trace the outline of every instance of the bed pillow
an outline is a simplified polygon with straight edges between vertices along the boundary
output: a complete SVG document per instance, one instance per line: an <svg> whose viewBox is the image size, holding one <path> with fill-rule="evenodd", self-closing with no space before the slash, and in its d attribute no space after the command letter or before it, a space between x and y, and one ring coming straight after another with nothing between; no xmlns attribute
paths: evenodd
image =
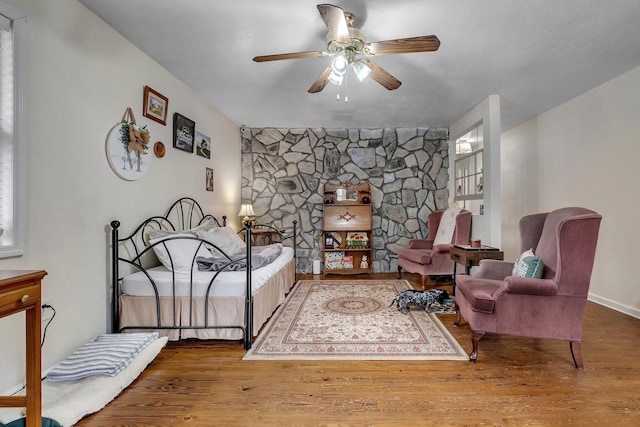
<svg viewBox="0 0 640 427"><path fill-rule="evenodd" d="M197 231L202 230L207 231L219 227L215 219L210 218L204 222L196 227L191 229L174 231L175 230L163 230L153 229L149 230L146 234L146 241L149 242L153 239L157 239L165 237L170 236L181 234L189 234L193 236L193 237L197 237Z"/></svg>
<svg viewBox="0 0 640 427"><path fill-rule="evenodd" d="M191 230L210 230L214 228L219 228L220 226L216 221L214 218L209 218L201 224Z"/></svg>
<svg viewBox="0 0 640 427"><path fill-rule="evenodd" d="M246 251L246 244L237 234L234 230L226 226L224 227L220 227L214 228L208 231L198 230L196 234L199 238L217 246L228 256L234 255L241 252ZM211 255L215 257L222 257L224 255L214 248L210 248Z"/></svg>
<svg viewBox="0 0 640 427"><path fill-rule="evenodd" d="M153 249L158 259L167 269L172 270L172 260L174 272L189 272L198 268L193 258L199 256L209 257L210 255L204 244L198 240L190 239L197 236L187 233L173 233L167 236L149 240L151 245L156 244ZM189 239L174 239L172 238L186 237ZM159 242L167 240L164 244Z"/></svg>
<svg viewBox="0 0 640 427"><path fill-rule="evenodd" d="M544 268L541 258L535 255L531 249L529 249L520 255L514 264L512 271L512 276L535 278L541 278Z"/></svg>

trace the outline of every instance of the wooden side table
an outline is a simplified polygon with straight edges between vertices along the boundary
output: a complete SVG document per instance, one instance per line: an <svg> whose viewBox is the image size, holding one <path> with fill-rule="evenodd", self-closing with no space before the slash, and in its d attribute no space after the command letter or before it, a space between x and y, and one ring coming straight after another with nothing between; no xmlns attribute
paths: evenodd
<svg viewBox="0 0 640 427"><path fill-rule="evenodd" d="M41 280L47 273L46 271L28 270L0 270L0 318L24 311L26 319L26 396L0 396L0 407L26 407L26 427L32 427L41 426L41 350L40 346L41 334Z"/></svg>
<svg viewBox="0 0 640 427"><path fill-rule="evenodd" d="M264 246L266 245L280 242L281 239L286 230L280 230L273 228L259 228L259 227L251 230L251 242L253 246ZM245 230L241 230L240 233L244 239Z"/></svg>
<svg viewBox="0 0 640 427"><path fill-rule="evenodd" d="M504 252L496 248L488 246L473 247L468 245L452 245L450 251L450 258L454 261L453 280L453 292L455 295L455 280L457 265L460 264L465 267L465 273L469 276L472 266L478 266L480 261L484 259L504 260Z"/></svg>

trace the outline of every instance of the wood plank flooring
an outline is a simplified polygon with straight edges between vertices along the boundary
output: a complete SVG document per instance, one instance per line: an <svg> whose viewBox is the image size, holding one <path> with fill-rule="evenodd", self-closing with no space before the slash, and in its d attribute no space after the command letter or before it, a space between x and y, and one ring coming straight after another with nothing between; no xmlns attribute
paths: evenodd
<svg viewBox="0 0 640 427"><path fill-rule="evenodd" d="M480 342L478 363L437 361L431 362L409 361L243 361L244 350L240 342L206 341L186 341L169 343L136 381L104 409L80 421L77 426L315 426L427 426L636 426L640 425L640 320L589 302L584 325L582 350L585 363L585 370L574 369L568 343L555 341L492 335L488 335ZM441 320L469 353L471 347L468 326L453 327L454 315L441 315ZM402 274L417 288L420 282L419 276ZM376 279L396 278L394 274L375 274ZM313 279L312 275L299 275L298 279Z"/></svg>

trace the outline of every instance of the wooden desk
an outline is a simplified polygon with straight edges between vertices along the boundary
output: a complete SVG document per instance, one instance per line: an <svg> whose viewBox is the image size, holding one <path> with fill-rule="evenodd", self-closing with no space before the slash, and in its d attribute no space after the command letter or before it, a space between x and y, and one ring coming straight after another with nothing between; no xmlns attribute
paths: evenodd
<svg viewBox="0 0 640 427"><path fill-rule="evenodd" d="M41 426L41 342L41 280L47 273L46 271L28 270L0 270L0 318L24 311L26 319L26 396L0 396L0 407L26 407L26 427L32 427Z"/></svg>
<svg viewBox="0 0 640 427"><path fill-rule="evenodd" d="M455 295L455 277L457 264L462 264L465 268L465 273L469 276L472 266L478 266L480 261L484 259L504 260L504 253L497 248L487 246L483 246L476 248L464 245L451 245L450 258L454 261L453 280L453 292Z"/></svg>

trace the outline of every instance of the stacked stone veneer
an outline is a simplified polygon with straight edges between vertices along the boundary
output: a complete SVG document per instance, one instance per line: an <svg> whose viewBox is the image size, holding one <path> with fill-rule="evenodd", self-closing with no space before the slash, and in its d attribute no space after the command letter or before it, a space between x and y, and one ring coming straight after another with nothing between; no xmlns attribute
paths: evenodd
<svg viewBox="0 0 640 427"><path fill-rule="evenodd" d="M373 272L397 271L396 248L407 246L410 238L423 238L427 236L427 217L430 212L447 208L448 202L448 128L318 129L241 128L242 146L242 199L253 203L257 222L291 230L293 221L298 220L298 272L310 272L312 261L320 250L322 229L323 187L326 182L335 184L347 181L352 183L369 182L372 194L373 232Z"/></svg>

